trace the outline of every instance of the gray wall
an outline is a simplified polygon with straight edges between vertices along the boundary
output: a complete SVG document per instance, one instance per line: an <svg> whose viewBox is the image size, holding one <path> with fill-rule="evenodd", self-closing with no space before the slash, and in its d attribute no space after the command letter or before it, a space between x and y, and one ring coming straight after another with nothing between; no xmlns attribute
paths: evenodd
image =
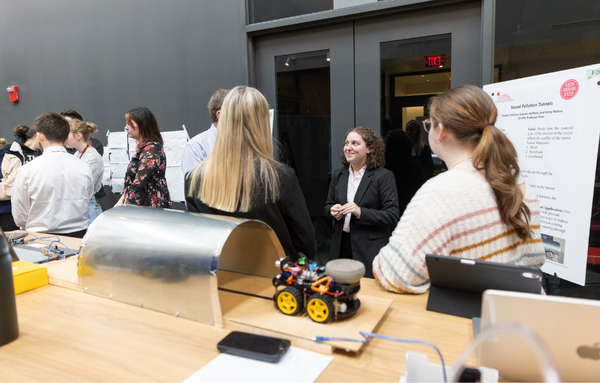
<svg viewBox="0 0 600 383"><path fill-rule="evenodd" d="M206 105L212 93L221 86L227 88L242 84L246 67L242 53L247 48L240 32L246 18L242 11L243 0L26 0L20 1L0 0L0 136L12 142L12 129L20 123L30 125L36 116L48 111L59 111L65 108L75 109L88 121L96 123L100 131L96 136L106 145L106 131L121 131L125 125L124 114L133 107L146 106L154 113L163 131L180 129L184 123L192 135L208 129L210 121ZM10 102L5 88L10 85L19 85L20 101L15 104Z"/></svg>

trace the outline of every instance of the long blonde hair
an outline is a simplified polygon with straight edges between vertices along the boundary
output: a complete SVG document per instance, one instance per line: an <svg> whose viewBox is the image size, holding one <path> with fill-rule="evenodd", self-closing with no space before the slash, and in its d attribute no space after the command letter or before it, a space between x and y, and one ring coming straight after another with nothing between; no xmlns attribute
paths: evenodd
<svg viewBox="0 0 600 383"><path fill-rule="evenodd" d="M524 202L524 196L517 182L520 172L515 148L506 135L494 126L497 116L497 109L492 99L480 88L470 85L464 85L445 92L433 98L429 105L431 119L437 123L441 122L445 128L450 130L458 141L474 146L472 161L473 167L485 170L485 176L495 195L498 208L503 223L513 228L520 239L531 239L530 216L530 210Z"/></svg>
<svg viewBox="0 0 600 383"><path fill-rule="evenodd" d="M212 151L208 157L187 175L192 178L188 196L197 198L210 207L227 212L247 212L252 210L255 201L260 192L264 193L265 203L275 202L279 199L280 189L278 170L282 165L273 159L273 144L270 132L269 107L265 98L257 89L244 86L238 86L230 91L225 98L222 106L215 143Z"/></svg>

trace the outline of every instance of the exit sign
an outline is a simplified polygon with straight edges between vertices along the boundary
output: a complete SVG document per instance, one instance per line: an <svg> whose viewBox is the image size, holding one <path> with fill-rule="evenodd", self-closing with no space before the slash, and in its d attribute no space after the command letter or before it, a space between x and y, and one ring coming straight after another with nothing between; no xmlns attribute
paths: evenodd
<svg viewBox="0 0 600 383"><path fill-rule="evenodd" d="M430 67L439 66L437 67L444 65L444 59L443 55L431 55L425 57L425 63L426 67Z"/></svg>

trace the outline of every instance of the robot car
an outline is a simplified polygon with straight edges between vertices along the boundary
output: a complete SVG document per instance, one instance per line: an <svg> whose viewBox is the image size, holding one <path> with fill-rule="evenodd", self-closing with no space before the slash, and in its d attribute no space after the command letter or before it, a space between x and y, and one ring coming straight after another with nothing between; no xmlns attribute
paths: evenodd
<svg viewBox="0 0 600 383"><path fill-rule="evenodd" d="M360 307L360 300L356 297L360 287L360 280L364 274L365 270L364 266L361 262L349 259L340 259L329 261L325 267L321 267L303 257L296 262L292 262L288 257L275 262L282 272L272 279L276 290L274 297L275 305L283 314L293 316L305 310L309 317L314 321L320 323L327 323L334 319L338 320L354 316ZM279 286L285 287L279 290Z"/></svg>

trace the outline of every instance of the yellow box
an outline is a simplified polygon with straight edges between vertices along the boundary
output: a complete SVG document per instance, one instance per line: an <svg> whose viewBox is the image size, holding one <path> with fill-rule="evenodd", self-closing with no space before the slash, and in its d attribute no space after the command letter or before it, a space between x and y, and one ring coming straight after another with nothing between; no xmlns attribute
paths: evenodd
<svg viewBox="0 0 600 383"><path fill-rule="evenodd" d="M17 261L12 263L15 293L15 294L19 294L23 292L35 289L43 286L48 285L48 277L46 268L30 262L22 261Z"/></svg>

